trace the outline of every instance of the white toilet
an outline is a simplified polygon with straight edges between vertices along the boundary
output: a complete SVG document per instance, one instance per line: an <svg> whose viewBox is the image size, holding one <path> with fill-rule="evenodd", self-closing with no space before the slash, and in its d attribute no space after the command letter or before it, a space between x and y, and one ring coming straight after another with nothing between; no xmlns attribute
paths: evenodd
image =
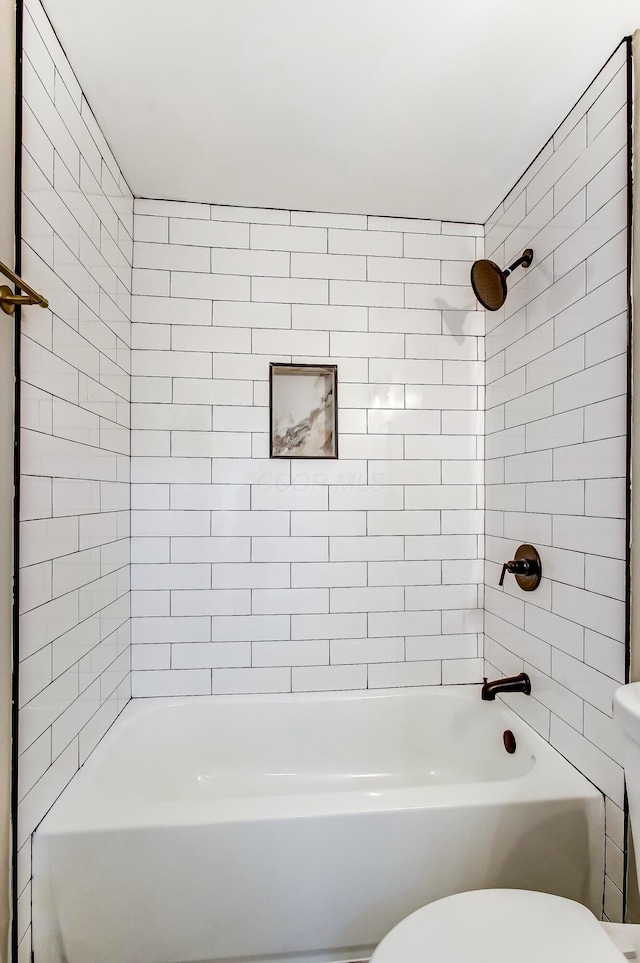
<svg viewBox="0 0 640 963"><path fill-rule="evenodd" d="M380 943L371 958L371 963L521 963L616 963L640 957L639 926L602 924L587 908L573 901L548 894L523 890L489 889L461 893L441 899L418 910L395 926ZM640 682L618 688L614 698L614 717L623 734L625 772L632 825L640 832Z"/></svg>

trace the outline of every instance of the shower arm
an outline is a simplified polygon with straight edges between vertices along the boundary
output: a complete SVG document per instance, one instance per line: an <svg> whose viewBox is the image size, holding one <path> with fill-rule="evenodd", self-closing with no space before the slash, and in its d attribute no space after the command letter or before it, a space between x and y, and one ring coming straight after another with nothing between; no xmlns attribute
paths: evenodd
<svg viewBox="0 0 640 963"><path fill-rule="evenodd" d="M506 269L503 273L504 278L508 277L515 269L521 265L526 268L530 267L533 257L533 249L526 249L521 257Z"/></svg>
<svg viewBox="0 0 640 963"><path fill-rule="evenodd" d="M27 293L24 295L17 295L12 292L8 285L4 285L0 286L0 306L4 312L10 315L14 313L15 305L38 305L44 308L48 308L48 302L46 298L39 294L24 281L19 277L6 265L0 261L0 273L9 279L18 289Z"/></svg>

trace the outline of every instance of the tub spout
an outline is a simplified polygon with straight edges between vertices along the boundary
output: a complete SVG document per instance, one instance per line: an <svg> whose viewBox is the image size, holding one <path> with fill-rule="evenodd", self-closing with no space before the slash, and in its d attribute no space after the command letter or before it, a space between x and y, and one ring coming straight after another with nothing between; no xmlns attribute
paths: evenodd
<svg viewBox="0 0 640 963"><path fill-rule="evenodd" d="M511 677L503 678L489 682L485 676L481 694L482 701L494 701L498 693L503 692L520 692L530 696L531 692L531 684L529 676L523 672L518 675Z"/></svg>

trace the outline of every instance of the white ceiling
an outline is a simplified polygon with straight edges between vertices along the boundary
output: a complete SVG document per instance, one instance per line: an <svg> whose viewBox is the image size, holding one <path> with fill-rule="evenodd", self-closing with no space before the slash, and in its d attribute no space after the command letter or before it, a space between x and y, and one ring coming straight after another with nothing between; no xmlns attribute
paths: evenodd
<svg viewBox="0 0 640 963"><path fill-rule="evenodd" d="M378 214L484 222L622 39L640 25L639 0L249 0L43 0L88 99L135 196L307 210Z"/></svg>

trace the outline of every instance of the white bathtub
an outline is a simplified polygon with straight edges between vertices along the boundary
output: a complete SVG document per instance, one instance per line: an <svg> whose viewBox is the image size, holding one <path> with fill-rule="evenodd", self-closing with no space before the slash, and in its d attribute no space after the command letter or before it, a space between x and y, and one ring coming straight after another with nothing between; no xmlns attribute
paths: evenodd
<svg viewBox="0 0 640 963"><path fill-rule="evenodd" d="M538 889L579 900L600 915L602 902L604 815L602 798L592 785L500 702L482 703L478 686L380 693L133 700L41 824L34 841L34 963L191 963L209 961L322 961L363 959L396 922L425 903L458 891L482 887L518 887ZM518 740L515 755L506 754L502 736L510 728Z"/></svg>

